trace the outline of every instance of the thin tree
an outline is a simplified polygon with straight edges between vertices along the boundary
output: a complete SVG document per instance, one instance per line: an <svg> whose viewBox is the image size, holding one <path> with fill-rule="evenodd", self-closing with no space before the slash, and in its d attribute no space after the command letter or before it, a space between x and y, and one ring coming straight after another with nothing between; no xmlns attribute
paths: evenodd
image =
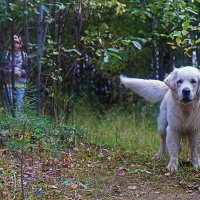
<svg viewBox="0 0 200 200"><path fill-rule="evenodd" d="M40 92L41 84L40 80L41 74L41 64L42 46L42 28L43 14L42 1L40 0L40 2L38 6L38 10L37 25L37 32L36 41L37 49L36 64L35 68L36 84L36 115L39 116L40 116L41 112L41 105Z"/></svg>
<svg viewBox="0 0 200 200"><path fill-rule="evenodd" d="M29 31L28 16L28 10L27 5L28 1L26 0L24 0L23 4L24 10L24 44L25 50L28 55L30 55L29 44ZM28 64L27 68L28 74L28 78L30 78L31 64L31 62L29 58L28 60Z"/></svg>

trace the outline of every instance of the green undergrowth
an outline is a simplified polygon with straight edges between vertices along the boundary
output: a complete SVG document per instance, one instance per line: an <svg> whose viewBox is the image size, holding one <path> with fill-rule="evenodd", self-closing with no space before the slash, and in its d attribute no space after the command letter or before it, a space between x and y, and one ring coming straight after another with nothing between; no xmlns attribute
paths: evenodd
<svg viewBox="0 0 200 200"><path fill-rule="evenodd" d="M58 151L68 147L70 145L75 145L80 142L80 141L87 132L87 129L81 125L70 124L63 122L55 122L51 119L47 117L36 117L33 111L29 110L29 112L17 114L15 118L9 113L2 111L0 114L0 133L1 145L8 147L12 151L17 151L22 149L28 153L32 149L36 146L40 145L43 148Z"/></svg>
<svg viewBox="0 0 200 200"><path fill-rule="evenodd" d="M75 106L73 117L73 120L76 125L81 125L87 128L88 132L84 136L84 141L100 146L105 146L110 148L114 150L118 149L122 152L128 154L137 155L139 160L141 157L146 158L151 158L156 152L159 146L159 136L157 133L157 117L159 113L159 104L151 104L144 101L136 103L127 102L101 109L100 110L97 103L96 107L88 105L85 101L80 100ZM188 147L188 141L184 140L181 143L181 147L180 158L186 161L189 152Z"/></svg>
<svg viewBox="0 0 200 200"><path fill-rule="evenodd" d="M156 130L156 117L158 113L158 106L143 102L139 103L130 105L123 105L110 107L100 112L97 107L96 109L90 107L83 103L79 103L76 107L73 118L75 124L81 124L88 129L88 133L85 137L86 141L99 145L105 145L112 148L119 148L127 152L133 153L137 153L139 151L144 153L142 154L152 154L158 146L159 139Z"/></svg>

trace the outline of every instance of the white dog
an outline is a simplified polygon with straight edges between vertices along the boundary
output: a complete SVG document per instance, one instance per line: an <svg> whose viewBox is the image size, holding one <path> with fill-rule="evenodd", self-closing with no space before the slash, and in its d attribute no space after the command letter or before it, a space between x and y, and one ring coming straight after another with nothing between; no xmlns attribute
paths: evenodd
<svg viewBox="0 0 200 200"><path fill-rule="evenodd" d="M121 82L127 87L146 99L148 101L153 102L157 102L161 101L160 112L157 120L158 124L158 131L160 135L160 146L158 151L152 159L159 159L165 150L165 146L166 144L169 154L170 160L167 169L171 172L178 170L179 161L179 157L180 141L183 135L189 138L191 150L192 162L194 169L200 169L200 73L197 68L188 66L179 69L175 69L164 81L164 82L156 80L145 80L141 79L127 78L121 75L120 78Z"/></svg>

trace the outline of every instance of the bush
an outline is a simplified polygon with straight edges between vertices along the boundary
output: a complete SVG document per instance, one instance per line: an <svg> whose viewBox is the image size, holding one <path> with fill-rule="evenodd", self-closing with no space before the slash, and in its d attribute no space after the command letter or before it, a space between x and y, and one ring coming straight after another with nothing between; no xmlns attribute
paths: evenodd
<svg viewBox="0 0 200 200"><path fill-rule="evenodd" d="M24 114L18 114L14 119L10 114L6 112L4 113L0 113L0 135L1 139L6 146L11 150L17 150L23 148L28 149L32 146L40 145L44 148L49 148L56 147L56 148L60 146L60 144L65 145L72 144L76 145L83 137L87 133L87 129L82 126L78 126L70 124L63 123L56 124L46 117L36 117L32 111L28 113Z"/></svg>

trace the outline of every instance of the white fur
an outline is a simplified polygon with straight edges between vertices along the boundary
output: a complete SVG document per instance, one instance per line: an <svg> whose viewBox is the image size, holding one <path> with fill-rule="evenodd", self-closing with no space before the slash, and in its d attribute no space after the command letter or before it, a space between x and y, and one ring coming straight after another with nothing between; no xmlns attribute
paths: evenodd
<svg viewBox="0 0 200 200"><path fill-rule="evenodd" d="M147 80L144 87L149 89L143 90L143 81L136 81L136 86L133 86L135 82L134 79L127 81L125 85L130 88L138 94L146 99L151 99L151 94L155 103L158 96L158 101L161 101L160 94L166 93L164 94L163 99L160 106L160 112L157 120L158 124L158 131L160 135L160 146L158 151L152 159L159 159L165 150L166 145L169 153L170 159L167 169L172 172L178 170L179 161L179 157L180 141L183 136L187 136L189 139L191 148L192 160L193 167L196 169L200 169L200 99L199 101L200 94L199 90L200 80L200 74L199 70L193 67L187 67L181 68L179 69L175 69L164 81L169 88L167 91L166 87L153 87L153 90L151 90L153 84ZM189 91L187 95L184 95L184 90L186 89ZM145 96L145 92L140 92L140 87L142 91L147 91L147 98ZM139 86L140 82L142 84ZM158 93L159 95L154 95ZM147 86L149 83L149 87Z"/></svg>
<svg viewBox="0 0 200 200"><path fill-rule="evenodd" d="M164 82L156 80L146 80L134 78L128 78L121 75L120 78L121 82L128 88L134 91L135 93L144 98L148 101L154 103L162 101L166 93L169 89Z"/></svg>

